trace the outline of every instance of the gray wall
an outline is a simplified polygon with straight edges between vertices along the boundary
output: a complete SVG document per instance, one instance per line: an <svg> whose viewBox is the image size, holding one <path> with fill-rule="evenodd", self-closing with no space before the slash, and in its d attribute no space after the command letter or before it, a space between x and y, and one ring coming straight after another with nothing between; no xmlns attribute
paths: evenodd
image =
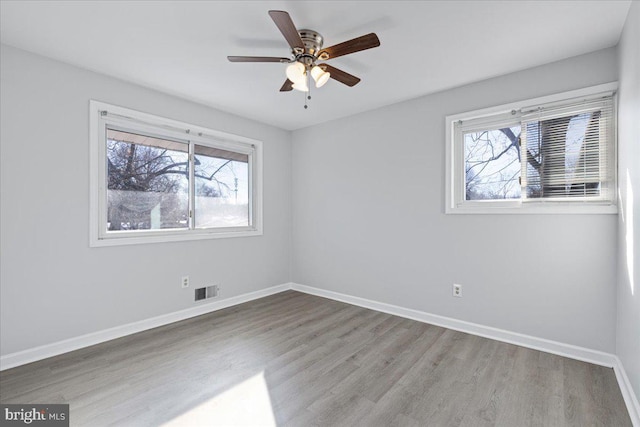
<svg viewBox="0 0 640 427"><path fill-rule="evenodd" d="M288 282L290 275L290 228L291 136L288 132L34 55L2 45L1 56L1 247L1 354L6 354L195 306L192 289L197 285L219 283L224 298ZM89 152L88 107L90 98L264 141L264 235L259 237L93 248L89 248L88 171ZM180 276L189 274L192 288L180 289Z"/></svg>
<svg viewBox="0 0 640 427"><path fill-rule="evenodd" d="M617 318L617 341L616 352L621 360L637 396L640 397L640 221L640 2L633 1L619 46L619 100L618 123L619 165L619 190L622 208L619 215L618 230L618 252L619 256Z"/></svg>
<svg viewBox="0 0 640 427"><path fill-rule="evenodd" d="M1 58L1 192L1 351L2 355L194 306L191 291L180 290L179 277L189 273L193 285L220 283L224 298L292 281L303 284L604 351L615 352L617 229L623 237L627 226L614 215L444 215L444 116L457 113L617 80L616 52L613 48L450 90L291 133L2 45ZM98 248L88 248L88 102L91 98L265 141L265 236L259 237ZM620 257L618 293L618 350L634 382L638 383L638 268L636 263L635 295L628 297L625 256ZM631 111L631 90L637 90L637 55L633 66L629 30L637 31L637 21L627 25L621 53L621 112ZM636 150L624 165L638 182L637 149L631 145L633 125L622 121L621 152ZM464 285L464 298L451 298L452 282Z"/></svg>
<svg viewBox="0 0 640 427"><path fill-rule="evenodd" d="M491 106L617 80L616 51L612 48L481 82L293 132L292 150L293 170L293 281L298 283L571 344L609 352L615 351L616 215L444 215L445 116ZM451 297L451 284L463 283L463 299Z"/></svg>

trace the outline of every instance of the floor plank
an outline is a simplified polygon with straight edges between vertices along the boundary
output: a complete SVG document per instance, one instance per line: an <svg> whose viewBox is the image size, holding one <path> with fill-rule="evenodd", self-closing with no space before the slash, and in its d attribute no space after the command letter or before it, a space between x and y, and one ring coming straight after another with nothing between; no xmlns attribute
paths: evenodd
<svg viewBox="0 0 640 427"><path fill-rule="evenodd" d="M294 291L289 291L2 372L0 376L0 402L5 403L70 403L72 426L223 425L346 426L632 426L612 369L446 329Z"/></svg>

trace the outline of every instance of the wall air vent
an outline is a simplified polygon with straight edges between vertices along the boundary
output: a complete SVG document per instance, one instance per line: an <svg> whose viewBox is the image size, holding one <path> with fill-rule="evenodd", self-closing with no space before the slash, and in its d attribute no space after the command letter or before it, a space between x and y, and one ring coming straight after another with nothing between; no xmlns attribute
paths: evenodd
<svg viewBox="0 0 640 427"><path fill-rule="evenodd" d="M218 297L219 293L219 285L211 285L213 286L204 287L195 289L195 301L198 301L206 299Z"/></svg>

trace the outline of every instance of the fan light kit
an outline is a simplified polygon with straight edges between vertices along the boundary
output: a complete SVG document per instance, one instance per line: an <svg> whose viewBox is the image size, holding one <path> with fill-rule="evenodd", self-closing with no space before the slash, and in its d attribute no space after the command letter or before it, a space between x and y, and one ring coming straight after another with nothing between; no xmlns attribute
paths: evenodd
<svg viewBox="0 0 640 427"><path fill-rule="evenodd" d="M380 42L376 34L372 33L323 49L323 37L316 31L305 29L297 30L287 11L270 10L269 14L291 48L291 58L279 57L233 56L228 56L229 62L266 62L285 63L289 64L285 70L287 79L280 89L281 93L295 89L306 93L304 109L308 108L306 100L311 99L310 95L311 79L315 84L315 88L320 88L331 78L351 87L360 82L359 78L341 70L324 63L317 64L318 60L324 61L349 54L380 46Z"/></svg>

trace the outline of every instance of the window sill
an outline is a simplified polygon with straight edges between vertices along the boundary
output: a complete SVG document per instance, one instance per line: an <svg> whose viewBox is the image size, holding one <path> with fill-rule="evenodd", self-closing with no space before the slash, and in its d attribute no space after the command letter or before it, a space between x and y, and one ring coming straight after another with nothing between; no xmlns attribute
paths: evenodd
<svg viewBox="0 0 640 427"><path fill-rule="evenodd" d="M555 214L618 214L617 205L605 204L571 204L555 202L544 202L532 204L517 202L476 202L474 203L467 203L457 206L447 206L445 210L445 214L534 214L538 215Z"/></svg>
<svg viewBox="0 0 640 427"><path fill-rule="evenodd" d="M113 234L101 237L96 236L92 236L90 242L90 247L100 247L156 243L202 240L213 239L242 237L261 236L263 233L261 229L243 229L235 231L180 231L176 232L164 231L135 233L126 235L124 234Z"/></svg>

